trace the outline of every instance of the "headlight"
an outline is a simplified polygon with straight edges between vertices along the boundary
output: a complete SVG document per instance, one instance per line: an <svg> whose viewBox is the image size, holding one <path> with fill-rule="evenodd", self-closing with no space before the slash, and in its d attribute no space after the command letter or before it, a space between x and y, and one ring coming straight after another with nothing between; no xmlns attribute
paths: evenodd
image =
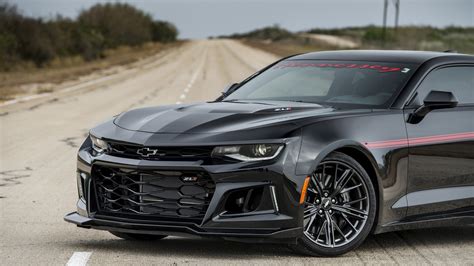
<svg viewBox="0 0 474 266"><path fill-rule="evenodd" d="M92 145L94 150L99 153L102 153L108 150L108 146L107 142L90 134L91 135L89 135L92 142Z"/></svg>
<svg viewBox="0 0 474 266"><path fill-rule="evenodd" d="M275 158L280 153L284 146L283 144L256 144L252 145L247 145L225 146L219 146L214 148L212 154L213 157L227 157L235 159L242 161L254 161L267 160Z"/></svg>

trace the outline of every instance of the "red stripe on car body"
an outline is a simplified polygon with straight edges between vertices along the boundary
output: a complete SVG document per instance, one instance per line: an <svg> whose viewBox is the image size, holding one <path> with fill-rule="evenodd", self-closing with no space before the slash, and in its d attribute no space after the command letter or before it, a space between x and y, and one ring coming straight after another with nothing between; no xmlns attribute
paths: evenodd
<svg viewBox="0 0 474 266"><path fill-rule="evenodd" d="M371 149L382 148L406 147L409 146L426 144L439 143L445 142L445 141L474 139L474 132L464 132L462 133L458 133L441 135L437 135L421 137L393 140L366 142L364 144L366 147Z"/></svg>

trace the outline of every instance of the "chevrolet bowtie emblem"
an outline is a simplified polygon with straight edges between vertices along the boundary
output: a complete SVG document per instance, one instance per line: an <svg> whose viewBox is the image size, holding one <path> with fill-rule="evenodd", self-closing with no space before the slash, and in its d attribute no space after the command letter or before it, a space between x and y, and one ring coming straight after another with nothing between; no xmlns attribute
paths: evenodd
<svg viewBox="0 0 474 266"><path fill-rule="evenodd" d="M158 149L151 149L147 147L143 148L137 150L137 154L141 155L143 157L148 157L154 155L156 155L158 151Z"/></svg>

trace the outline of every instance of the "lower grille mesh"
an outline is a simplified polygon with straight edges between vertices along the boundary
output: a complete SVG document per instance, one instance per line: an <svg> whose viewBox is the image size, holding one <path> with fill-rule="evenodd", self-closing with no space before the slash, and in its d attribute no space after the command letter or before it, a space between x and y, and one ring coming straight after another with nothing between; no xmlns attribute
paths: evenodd
<svg viewBox="0 0 474 266"><path fill-rule="evenodd" d="M137 215L141 218L147 218L164 220L172 218L198 220L202 220L204 216L215 189L215 185L211 178L204 172L182 171L144 170L98 166L94 166L92 172L97 195L98 211L103 214L123 216L124 215Z"/></svg>

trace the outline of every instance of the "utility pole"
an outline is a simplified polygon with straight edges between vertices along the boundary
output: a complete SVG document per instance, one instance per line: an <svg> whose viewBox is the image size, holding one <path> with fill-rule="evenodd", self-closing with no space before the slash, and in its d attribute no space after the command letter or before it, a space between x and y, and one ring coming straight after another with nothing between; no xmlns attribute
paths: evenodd
<svg viewBox="0 0 474 266"><path fill-rule="evenodd" d="M383 20L383 27L382 36L383 46L385 46L386 36L387 18L388 0L384 0Z"/></svg>
<svg viewBox="0 0 474 266"><path fill-rule="evenodd" d="M396 32L398 28L399 18L399 12L400 4L400 0L394 0L395 10L395 30Z"/></svg>
<svg viewBox="0 0 474 266"><path fill-rule="evenodd" d="M383 19L382 39L382 45L385 46L385 44L387 37L387 17L389 4L389 0L384 0ZM395 8L395 24L394 29L395 33L397 32L399 21L400 4L400 0L392 0L391 2L394 4Z"/></svg>

